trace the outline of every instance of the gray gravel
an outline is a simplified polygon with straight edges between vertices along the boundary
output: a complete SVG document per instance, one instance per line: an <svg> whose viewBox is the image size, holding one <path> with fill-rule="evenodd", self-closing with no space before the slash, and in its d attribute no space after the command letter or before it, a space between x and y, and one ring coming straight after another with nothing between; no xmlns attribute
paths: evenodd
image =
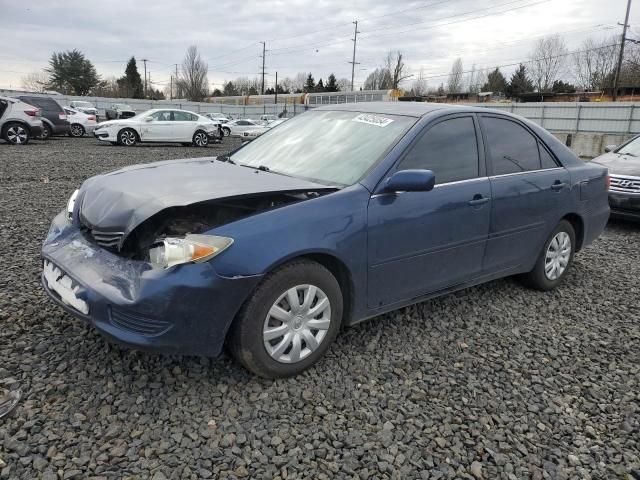
<svg viewBox="0 0 640 480"><path fill-rule="evenodd" d="M46 298L39 285L39 247L52 217L64 206L68 196L87 176L132 163L218 153L221 147L202 149L167 146L142 146L130 149L100 145L94 140L57 138L19 148L0 144L0 256L3 273L0 279L0 389L23 389L24 397L18 408L0 423L0 479L152 478L157 479L243 478L550 479L629 478L640 463L640 226L612 222L603 237L579 255L566 284L554 293L531 292L509 278L391 313L343 332L323 362L295 379L268 381L253 377L225 356L217 360L156 356L109 345L90 328L61 311Z"/></svg>

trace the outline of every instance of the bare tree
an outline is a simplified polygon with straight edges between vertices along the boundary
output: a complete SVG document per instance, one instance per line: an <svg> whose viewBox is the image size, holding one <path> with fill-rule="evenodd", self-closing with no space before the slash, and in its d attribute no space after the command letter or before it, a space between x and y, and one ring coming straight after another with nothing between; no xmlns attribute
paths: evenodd
<svg viewBox="0 0 640 480"><path fill-rule="evenodd" d="M542 38L537 41L533 50L530 54L531 61L529 69L534 82L538 91L550 91L554 82L560 78L565 73L566 57L568 51L564 41L559 35L555 35L548 37Z"/></svg>
<svg viewBox="0 0 640 480"><path fill-rule="evenodd" d="M447 92L455 94L456 93L461 93L462 87L463 64L461 58L457 58L454 62L448 79L447 88Z"/></svg>
<svg viewBox="0 0 640 480"><path fill-rule="evenodd" d="M49 75L44 71L36 71L22 77L21 82L24 89L28 91L39 93L44 93L47 89L47 85L49 81Z"/></svg>
<svg viewBox="0 0 640 480"><path fill-rule="evenodd" d="M385 60L385 69L389 72L391 84L389 88L398 90L400 85L403 81L411 76L408 72L405 64L403 60L403 54L399 51L394 52L389 52Z"/></svg>
<svg viewBox="0 0 640 480"><path fill-rule="evenodd" d="M337 80L336 85L338 86L339 90L345 92L349 90L350 90L351 86L350 79L345 78L341 78Z"/></svg>
<svg viewBox="0 0 640 480"><path fill-rule="evenodd" d="M579 50L574 53L572 57L573 63L573 72L578 86L586 90L601 90L609 86L616 64L616 59L618 54L617 39L613 37L598 42L590 38L584 41Z"/></svg>
<svg viewBox="0 0 640 480"><path fill-rule="evenodd" d="M392 88L392 83L391 76L389 70L385 67L380 68L376 68L372 73L370 73L367 77L364 83L364 90L387 90Z"/></svg>
<svg viewBox="0 0 640 480"><path fill-rule="evenodd" d="M193 45L188 48L183 61L181 71L181 75L178 80L178 85L180 89L187 98L192 101L202 101L208 94L208 65L201 57L196 46Z"/></svg>
<svg viewBox="0 0 640 480"><path fill-rule="evenodd" d="M425 68L421 67L418 77L412 82L411 93L412 96L423 96L427 94L428 88L428 83L426 78L424 74L424 69Z"/></svg>

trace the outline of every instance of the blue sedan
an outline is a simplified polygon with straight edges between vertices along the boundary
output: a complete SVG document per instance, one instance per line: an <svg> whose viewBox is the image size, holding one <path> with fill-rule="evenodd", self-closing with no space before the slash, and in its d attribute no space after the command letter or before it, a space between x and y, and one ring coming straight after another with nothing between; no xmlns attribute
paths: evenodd
<svg viewBox="0 0 640 480"><path fill-rule="evenodd" d="M43 247L43 285L50 297L71 314L90 323L111 340L144 349L170 353L217 356L225 346L249 370L267 378L294 375L315 363L326 351L342 327L416 302L505 276L518 275L527 285L540 290L552 290L565 280L575 255L601 234L609 218L607 169L584 163L553 136L535 124L515 116L486 109L397 102L330 105L299 115L224 157L168 161L130 167L88 179L70 198L67 208L54 219Z"/></svg>

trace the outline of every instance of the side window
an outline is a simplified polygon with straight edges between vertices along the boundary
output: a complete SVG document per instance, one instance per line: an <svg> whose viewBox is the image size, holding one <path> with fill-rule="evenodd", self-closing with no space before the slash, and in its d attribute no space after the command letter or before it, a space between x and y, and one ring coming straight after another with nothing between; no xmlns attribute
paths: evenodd
<svg viewBox="0 0 640 480"><path fill-rule="evenodd" d="M475 128L472 117L460 117L443 121L428 129L400 162L398 170L417 169L426 169L434 171L437 184L469 179L477 177L479 173L478 167L479 159Z"/></svg>
<svg viewBox="0 0 640 480"><path fill-rule="evenodd" d="M171 119L171 112L167 111L157 111L159 112L155 112L150 116L156 121L170 121Z"/></svg>
<svg viewBox="0 0 640 480"><path fill-rule="evenodd" d="M540 159L537 139L521 125L510 120L493 117L481 117L482 125L490 152L490 156L493 168L493 175L499 175L536 170L540 169Z"/></svg>
<svg viewBox="0 0 640 480"><path fill-rule="evenodd" d="M195 121L195 116L189 113L185 112L174 111L174 121Z"/></svg>
<svg viewBox="0 0 640 480"><path fill-rule="evenodd" d="M539 148L541 163L541 169L555 168L559 166L558 165L554 158L551 155L543 145L539 143Z"/></svg>

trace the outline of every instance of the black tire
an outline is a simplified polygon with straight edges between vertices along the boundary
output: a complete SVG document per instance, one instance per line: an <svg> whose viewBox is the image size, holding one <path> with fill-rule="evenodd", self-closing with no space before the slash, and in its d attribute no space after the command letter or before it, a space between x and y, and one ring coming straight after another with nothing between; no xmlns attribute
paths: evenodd
<svg viewBox="0 0 640 480"><path fill-rule="evenodd" d="M224 137L225 136L230 136L231 132L230 128L226 127L223 127L222 129Z"/></svg>
<svg viewBox="0 0 640 480"><path fill-rule="evenodd" d="M245 303L234 321L226 340L229 351L244 367L257 375L267 378L281 378L295 375L310 367L322 357L337 335L342 321L343 309L343 296L336 278L323 266L315 262L307 260L299 260L288 263L267 275ZM263 337L263 331L268 314L275 302L291 288L304 285L314 285L324 293L329 301L330 309L330 320L329 327L316 348L296 363L282 363L271 357L266 348ZM278 337L273 341L278 342Z"/></svg>
<svg viewBox="0 0 640 480"><path fill-rule="evenodd" d="M533 269L529 272L521 276L521 279L525 285L536 290L547 291L554 289L563 282L573 262L576 245L576 240L575 231L570 222L562 219L546 240ZM550 246L552 242L558 235L563 233L567 234L570 242L570 249L568 260L562 272L555 278L550 278L545 271L547 267L547 252L550 251Z"/></svg>
<svg viewBox="0 0 640 480"><path fill-rule="evenodd" d="M44 140L45 140L49 139L52 135L51 127L45 122L43 122L43 127L41 135L37 138Z"/></svg>
<svg viewBox="0 0 640 480"><path fill-rule="evenodd" d="M135 145L139 140L137 133L133 129L129 128L125 128L118 132L117 139L118 144L124 146L131 147Z"/></svg>
<svg viewBox="0 0 640 480"><path fill-rule="evenodd" d="M201 130L197 130L194 134L192 140L192 142L194 146L203 148L208 146L209 142L208 134L205 131Z"/></svg>
<svg viewBox="0 0 640 480"><path fill-rule="evenodd" d="M5 125L2 132L2 137L11 145L23 145L28 143L30 139L30 133L29 128L22 124L18 122L12 122Z"/></svg>
<svg viewBox="0 0 640 480"><path fill-rule="evenodd" d="M83 126L75 123L70 126L69 136L79 138L77 137L81 137L85 135L85 130Z"/></svg>

